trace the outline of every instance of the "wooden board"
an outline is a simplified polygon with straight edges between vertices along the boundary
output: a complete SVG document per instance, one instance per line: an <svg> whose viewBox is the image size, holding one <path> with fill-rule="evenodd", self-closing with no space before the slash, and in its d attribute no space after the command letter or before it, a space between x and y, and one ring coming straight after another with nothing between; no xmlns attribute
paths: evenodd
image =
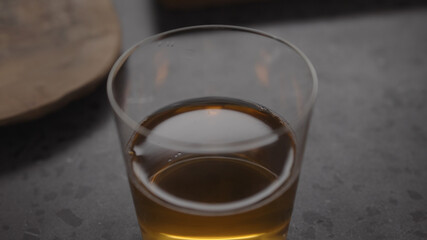
<svg viewBox="0 0 427 240"><path fill-rule="evenodd" d="M98 84L108 72L120 50L120 29L115 10L110 0L0 0L0 125L34 119L60 107L72 100L86 94Z"/></svg>

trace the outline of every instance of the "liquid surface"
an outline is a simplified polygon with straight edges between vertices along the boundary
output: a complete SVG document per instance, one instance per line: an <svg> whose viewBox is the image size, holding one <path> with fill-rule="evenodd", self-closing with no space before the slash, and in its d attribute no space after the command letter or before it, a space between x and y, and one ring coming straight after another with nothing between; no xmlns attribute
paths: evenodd
<svg viewBox="0 0 427 240"><path fill-rule="evenodd" d="M129 143L130 164L131 176L130 183L139 222L144 239L285 239L291 214L297 183L297 175L292 175L293 160L295 148L292 132L286 123L270 111L257 105L238 100L226 98L203 98L173 104L156 112L142 122L142 126L150 130L151 135L145 136L135 133ZM177 141L186 142L181 146L157 141L159 136ZM218 206L225 205L238 202L235 208L222 211ZM271 134L278 128L289 129L285 134ZM236 148L232 143L245 140L251 144L241 144ZM202 146L201 148L187 148L186 144ZM220 147L204 149L204 145L216 145ZM203 208L207 204L214 207L207 212ZM259 141L247 141L258 137ZM180 206L180 201L188 204Z"/></svg>
<svg viewBox="0 0 427 240"><path fill-rule="evenodd" d="M161 136L178 141L183 141L187 143L208 144L227 144L249 140L267 135L272 133L272 129L262 121L248 114L218 106L210 106L209 108L199 109L195 109L191 111L181 113L165 120L157 125L152 130L152 134Z"/></svg>

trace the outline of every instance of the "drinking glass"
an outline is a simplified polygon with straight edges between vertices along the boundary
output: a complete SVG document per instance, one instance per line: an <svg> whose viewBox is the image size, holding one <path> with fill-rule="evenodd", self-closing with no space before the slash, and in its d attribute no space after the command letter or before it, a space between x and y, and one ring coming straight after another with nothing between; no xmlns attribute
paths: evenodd
<svg viewBox="0 0 427 240"><path fill-rule="evenodd" d="M317 78L314 68L306 56L292 44L279 38L257 30L234 26L211 25L182 28L151 36L130 48L115 63L109 75L107 88L109 100L113 109L137 217L144 240L157 239L286 239L296 191L310 118L317 91Z"/></svg>

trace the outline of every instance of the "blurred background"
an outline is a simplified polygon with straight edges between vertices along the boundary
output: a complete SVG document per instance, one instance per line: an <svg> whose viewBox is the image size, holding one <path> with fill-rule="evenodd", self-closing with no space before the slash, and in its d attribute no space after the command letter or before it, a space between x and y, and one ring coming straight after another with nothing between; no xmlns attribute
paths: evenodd
<svg viewBox="0 0 427 240"><path fill-rule="evenodd" d="M427 24L427 2L419 0L340 1L336 0L317 1L311 0L290 1L278 0L183 1L163 0L102 0L92 1L70 0L60 2L51 0L23 1L2 0L0 7L0 116L25 116L0 118L0 239L141 239L131 199L112 114L109 107L105 87L107 73L118 54L140 40L153 34L180 27L204 24L229 24L256 28L288 40L305 52L317 70L319 79L319 97L315 107L289 235L289 239L427 239L427 160ZM20 113L10 113L18 108L25 109ZM53 96L48 102L43 99Z"/></svg>

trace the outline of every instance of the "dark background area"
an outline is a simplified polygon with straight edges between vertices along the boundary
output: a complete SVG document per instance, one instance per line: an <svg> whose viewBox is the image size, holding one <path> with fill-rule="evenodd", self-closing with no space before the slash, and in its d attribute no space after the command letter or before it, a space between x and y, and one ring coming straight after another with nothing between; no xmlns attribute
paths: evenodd
<svg viewBox="0 0 427 240"><path fill-rule="evenodd" d="M279 0L271 0L249 1L245 4L239 3L232 3L228 5L188 9L175 9L167 8L158 1L154 0L150 0L154 11L155 27L157 32L161 32L176 28L194 25L215 24L247 25L256 24L266 24L296 21L306 21L315 20L321 18L336 18L343 16L380 12L395 10L401 10L427 6L427 2L420 0L375 0L371 1L361 0L344 1L336 0L314 1L316 0L293 0L289 1Z"/></svg>
<svg viewBox="0 0 427 240"><path fill-rule="evenodd" d="M290 240L305 239L427 239L427 147L427 24L427 5L425 1L312 1L264 1L220 7L188 10L165 9L155 1L132 0L124 1L116 0L115 5L123 28L123 49L150 35L178 27L202 24L231 24L258 28L293 42L307 54L317 69L320 83L318 100L313 117L289 236ZM115 126L106 95L104 82L90 95L69 104L64 108L35 121L0 127L0 239L140 239L139 231L119 147Z"/></svg>

